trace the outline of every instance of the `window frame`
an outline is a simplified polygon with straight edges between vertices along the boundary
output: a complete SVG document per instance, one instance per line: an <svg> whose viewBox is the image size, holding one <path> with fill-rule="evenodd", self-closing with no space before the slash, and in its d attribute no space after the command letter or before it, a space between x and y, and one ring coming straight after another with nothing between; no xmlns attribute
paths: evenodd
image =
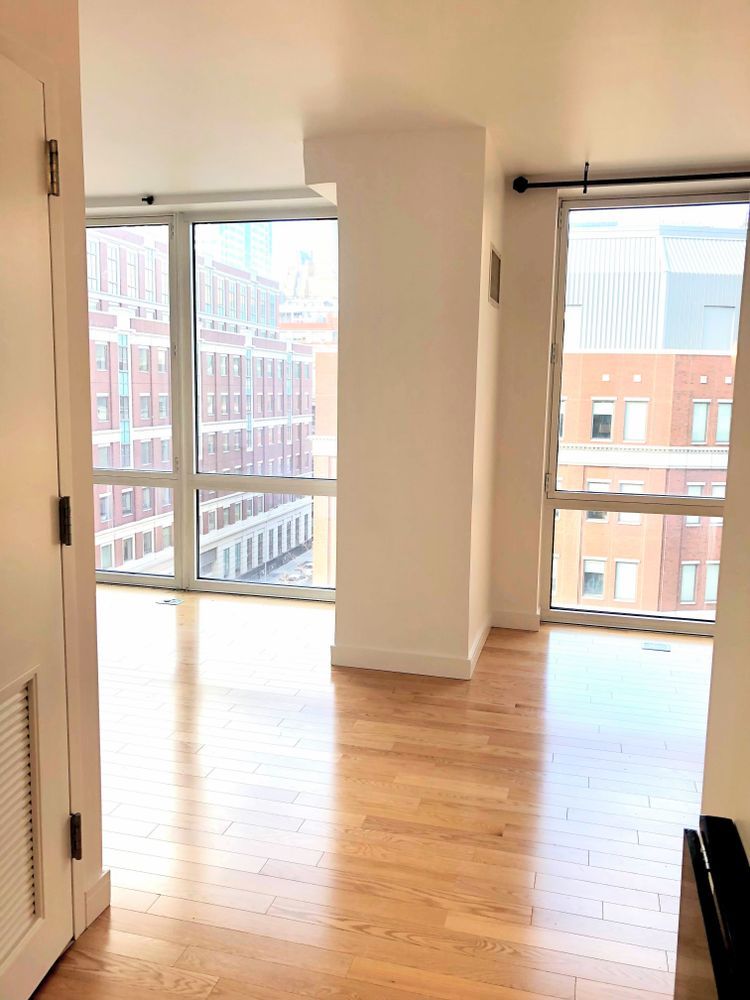
<svg viewBox="0 0 750 1000"><path fill-rule="evenodd" d="M545 448L539 593L540 621L579 624L600 624L604 626L713 636L716 622L697 618L655 616L639 613L598 611L594 608L584 610L555 607L551 588L551 571L554 549L555 511L566 510L585 511L589 509L613 513L694 515L714 518L714 523L724 517L725 499L706 496L695 498L650 493L634 494L607 494L561 489L558 462L560 446L564 443L558 433L562 400L563 337L568 249L568 221L570 212L581 209L638 207L722 203L747 204L750 200L747 188L706 192L705 186L696 185L679 195L660 195L646 190L636 198L627 193L603 198L568 197L562 191L557 194L557 247L548 380L548 418ZM744 281L741 295L738 337L742 337L742 309L750 305L750 289ZM589 444L607 446L618 440L616 429L617 405L615 401L612 439L590 439ZM606 393L592 395L591 425L593 425L593 401L613 399ZM750 253L750 229L745 248L745 274ZM645 401L647 396L623 396L618 399L623 405L624 424L624 400L632 398ZM707 438L710 442L711 414L709 410ZM731 448L731 442L720 442L716 447ZM579 575L582 587L583 565L581 556ZM704 446L707 451L715 446L707 442ZM651 420L651 405L646 419ZM629 470L622 469L625 478Z"/></svg>
<svg viewBox="0 0 750 1000"><path fill-rule="evenodd" d="M171 472L157 469L156 439L160 425L148 428L152 441L152 465L145 469L94 469L95 483L116 486L161 486L172 490L174 577L165 577L135 572L97 570L96 579L102 582L175 589L326 601L335 601L335 587L305 587L212 580L200 577L198 497L201 490L336 497L336 480L266 475L198 472L197 409L197 367L200 357L194 333L194 292L193 226L199 223L244 222L270 222L292 220L338 220L336 206L243 209L217 208L204 211L180 210L164 214L146 215L140 210L116 213L98 205L87 214L86 228L161 225L169 226L168 284L169 288L170 353L169 378L171 405ZM258 304L255 295L248 294L247 321L257 326ZM197 314L217 317L215 298L209 290L210 302L204 311L196 300ZM213 364L218 379L219 362ZM262 420L266 413L251 415ZM262 390L251 394L262 398ZM137 437L131 445L139 446ZM265 369L262 374L265 389Z"/></svg>

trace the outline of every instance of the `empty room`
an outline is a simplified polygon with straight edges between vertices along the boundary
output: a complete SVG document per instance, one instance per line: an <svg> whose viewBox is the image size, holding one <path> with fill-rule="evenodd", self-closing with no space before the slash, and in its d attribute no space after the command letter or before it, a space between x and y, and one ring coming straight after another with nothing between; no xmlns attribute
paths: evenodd
<svg viewBox="0 0 750 1000"><path fill-rule="evenodd" d="M738 0L312 0L0 0L0 430L6 479L0 502L0 1000L740 1000L750 995L750 639L750 521L750 286L747 237L750 200L750 6Z"/></svg>

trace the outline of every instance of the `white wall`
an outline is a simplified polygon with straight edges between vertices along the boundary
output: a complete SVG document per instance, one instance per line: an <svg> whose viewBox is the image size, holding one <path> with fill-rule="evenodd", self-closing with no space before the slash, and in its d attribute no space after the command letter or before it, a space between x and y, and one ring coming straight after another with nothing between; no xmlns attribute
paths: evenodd
<svg viewBox="0 0 750 1000"><path fill-rule="evenodd" d="M503 257L504 185L500 159L492 141L488 138L486 149L481 262L479 294L479 322L477 359L471 530L469 597L469 625L470 655L474 659L481 650L492 617L493 517L494 509L497 393L498 381L497 375L504 291L501 286L501 308L489 301L490 253L492 245ZM501 269L501 284L505 280Z"/></svg>
<svg viewBox="0 0 750 1000"><path fill-rule="evenodd" d="M97 664L96 655L93 530L89 396L89 367L85 259L83 173L80 104L77 3L73 0L24 0L18 3L4 2L0 7L0 34L14 46L21 46L50 63L57 76L59 100L59 131L62 197L51 201L50 210L54 217L53 240L56 321L62 319L56 330L61 374L59 404L62 426L62 453L61 490L72 495L74 547L63 550L66 582L65 599L71 741L71 810L83 813L84 860L75 863L74 899L76 933L80 933L108 902L108 878L102 873Z"/></svg>
<svg viewBox="0 0 750 1000"><path fill-rule="evenodd" d="M557 193L551 190L521 196L509 189L506 193L503 230L502 321L497 370L496 481L494 515L492 624L501 627L533 629L539 626L538 582L540 553L551 324L557 228Z"/></svg>
<svg viewBox="0 0 750 1000"><path fill-rule="evenodd" d="M746 263L736 368L731 442L722 544L717 620L711 683L702 808L703 813L730 817L738 823L746 850L750 853L750 520L748 516L748 497L750 493L750 270Z"/></svg>
<svg viewBox="0 0 750 1000"><path fill-rule="evenodd" d="M339 217L340 263L339 432L337 606L334 663L466 677L471 671L469 605L473 489L475 480L475 439L480 285L485 184L485 130L469 127L457 129L368 133L311 139L305 142L306 181L311 184L336 182ZM481 423L491 408L491 388L482 385Z"/></svg>

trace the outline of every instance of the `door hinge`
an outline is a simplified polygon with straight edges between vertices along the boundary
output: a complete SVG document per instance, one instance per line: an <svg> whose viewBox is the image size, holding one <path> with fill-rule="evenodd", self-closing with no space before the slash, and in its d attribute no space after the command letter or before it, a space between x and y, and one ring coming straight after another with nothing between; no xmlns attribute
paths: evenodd
<svg viewBox="0 0 750 1000"><path fill-rule="evenodd" d="M552 342L550 350L550 362L553 366L557 360L557 346L556 342Z"/></svg>
<svg viewBox="0 0 750 1000"><path fill-rule="evenodd" d="M58 509L59 515L59 523L60 545L72 546L72 525L71 502L70 496L63 496L59 498L59 505Z"/></svg>
<svg viewBox="0 0 750 1000"><path fill-rule="evenodd" d="M74 860L82 860L82 821L81 812L70 814L70 842L71 858Z"/></svg>
<svg viewBox="0 0 750 1000"><path fill-rule="evenodd" d="M54 139L49 139L46 144L47 148L48 195L52 196L60 196L60 177L58 140Z"/></svg>

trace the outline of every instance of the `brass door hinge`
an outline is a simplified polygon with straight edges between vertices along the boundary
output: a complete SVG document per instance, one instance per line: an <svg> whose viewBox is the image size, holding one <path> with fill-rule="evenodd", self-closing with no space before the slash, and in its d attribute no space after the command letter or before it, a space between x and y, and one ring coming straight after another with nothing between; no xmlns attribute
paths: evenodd
<svg viewBox="0 0 750 1000"><path fill-rule="evenodd" d="M48 195L60 197L60 177L58 140L54 139L48 139L47 145Z"/></svg>

